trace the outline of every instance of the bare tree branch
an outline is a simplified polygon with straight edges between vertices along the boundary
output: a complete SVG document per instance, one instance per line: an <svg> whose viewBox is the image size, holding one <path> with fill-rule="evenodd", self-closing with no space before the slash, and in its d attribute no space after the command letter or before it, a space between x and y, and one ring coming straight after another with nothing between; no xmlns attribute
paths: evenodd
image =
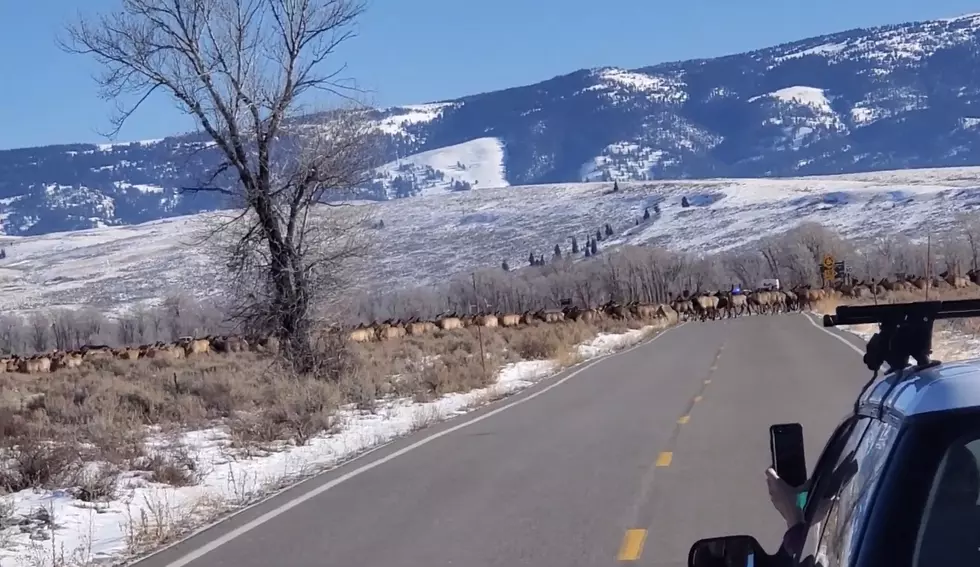
<svg viewBox="0 0 980 567"><path fill-rule="evenodd" d="M255 332L270 332L285 340L286 353L305 368L310 368L312 320L320 285L337 280L338 266L355 255L356 243L333 232L327 240L323 223L310 220L315 207L360 185L374 162L373 139L362 108L346 108L319 114L317 122L297 119L306 97L316 92L342 93L352 91L339 77L344 68L325 68L339 46L354 37L353 26L365 10L361 0L122 0L121 10L71 25L63 45L67 51L93 56L104 68L97 80L103 98L119 101L136 95L136 104L120 108L113 121L117 131L153 92L165 92L208 133L225 160L207 180L183 192L210 192L230 196L244 213L212 232L234 231L235 242L228 250L228 265L239 289L249 287L238 314ZM325 240L345 245L322 251ZM245 276L256 279L246 286Z"/></svg>

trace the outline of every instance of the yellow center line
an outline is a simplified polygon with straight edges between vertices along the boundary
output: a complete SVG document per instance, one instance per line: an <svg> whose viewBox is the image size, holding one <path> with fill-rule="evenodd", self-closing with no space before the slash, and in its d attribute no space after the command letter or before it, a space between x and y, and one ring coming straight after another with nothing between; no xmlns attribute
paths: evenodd
<svg viewBox="0 0 980 567"><path fill-rule="evenodd" d="M625 534L617 557L618 561L634 561L640 558L647 533L646 529L628 529Z"/></svg>
<svg viewBox="0 0 980 567"><path fill-rule="evenodd" d="M689 414L681 417L677 420L678 425L679 424L683 424L681 425L688 423L688 422L690 418Z"/></svg>
<svg viewBox="0 0 980 567"><path fill-rule="evenodd" d="M704 398L700 395L699 395L694 398L694 402L699 402Z"/></svg>
<svg viewBox="0 0 980 567"><path fill-rule="evenodd" d="M661 452L658 456L655 465L657 467L667 467L671 464L672 460L672 452Z"/></svg>

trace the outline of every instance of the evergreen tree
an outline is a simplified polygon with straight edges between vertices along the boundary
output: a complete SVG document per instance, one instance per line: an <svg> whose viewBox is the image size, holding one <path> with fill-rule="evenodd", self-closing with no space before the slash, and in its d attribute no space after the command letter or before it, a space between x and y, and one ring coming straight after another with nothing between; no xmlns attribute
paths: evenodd
<svg viewBox="0 0 980 567"><path fill-rule="evenodd" d="M378 223L378 227L379 229L383 229L385 225L384 224L383 219L380 219Z"/></svg>
<svg viewBox="0 0 980 567"><path fill-rule="evenodd" d="M635 219L635 226L638 226L640 224L640 220L638 219L639 218Z"/></svg>
<svg viewBox="0 0 980 567"><path fill-rule="evenodd" d="M556 244L554 248L554 258L557 259L561 259L562 257L561 249L559 244Z"/></svg>
<svg viewBox="0 0 980 567"><path fill-rule="evenodd" d="M606 223L608 224L605 224L605 232L606 236L611 236L613 235L613 231L610 224Z"/></svg>
<svg viewBox="0 0 980 567"><path fill-rule="evenodd" d="M504 271L509 271L510 269L508 264L506 260L505 259L502 263L502 266L501 266Z"/></svg>
<svg viewBox="0 0 980 567"><path fill-rule="evenodd" d="M529 264L532 266L536 265L536 260L532 250L529 256Z"/></svg>
<svg viewBox="0 0 980 567"><path fill-rule="evenodd" d="M0 259L4 259L6 258L6 254L5 249L0 249Z"/></svg>
<svg viewBox="0 0 980 567"><path fill-rule="evenodd" d="M577 240L575 236L573 236L571 240L572 253L575 254L579 253L579 248Z"/></svg>
<svg viewBox="0 0 980 567"><path fill-rule="evenodd" d="M644 209L643 220L649 220L651 215L648 208L646 208Z"/></svg>
<svg viewBox="0 0 980 567"><path fill-rule="evenodd" d="M598 251L597 242L596 240L593 240L591 244L591 254L593 255L597 254Z"/></svg>
<svg viewBox="0 0 980 567"><path fill-rule="evenodd" d="M686 196L684 196L682 197L681 206L684 207L686 207L685 208L690 206L690 204Z"/></svg>
<svg viewBox="0 0 980 567"><path fill-rule="evenodd" d="M660 208L659 203L655 203L654 206L654 212L659 215L661 212Z"/></svg>
<svg viewBox="0 0 980 567"><path fill-rule="evenodd" d="M614 181L614 185L612 191L614 192L619 192L618 181Z"/></svg>
<svg viewBox="0 0 980 567"><path fill-rule="evenodd" d="M598 229L597 228L595 236L595 240L597 240L601 241L602 239L602 234L600 230Z"/></svg>
<svg viewBox="0 0 980 567"><path fill-rule="evenodd" d="M584 252L585 257L591 257L591 254L590 247L588 244L585 248L585 254ZM591 243L591 239L589 242Z"/></svg>

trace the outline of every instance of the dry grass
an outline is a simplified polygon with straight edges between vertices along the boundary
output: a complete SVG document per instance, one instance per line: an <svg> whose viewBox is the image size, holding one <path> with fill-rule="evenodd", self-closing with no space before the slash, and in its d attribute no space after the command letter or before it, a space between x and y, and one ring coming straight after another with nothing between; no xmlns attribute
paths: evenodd
<svg viewBox="0 0 980 567"><path fill-rule="evenodd" d="M928 295L923 291L894 291L881 294L876 298L856 298L840 296L830 297L817 301L812 310L821 314L832 314L838 305L871 305L877 303L902 303L935 300L980 299L980 287L974 285L969 287L960 289L948 288L931 289Z"/></svg>
<svg viewBox="0 0 980 567"><path fill-rule="evenodd" d="M335 412L346 403L370 411L378 399L407 396L425 402L446 394L491 386L501 365L523 359L552 359L566 365L579 361L574 347L601 332L619 332L642 326L641 322L604 321L600 323L539 324L515 329L483 329L481 343L478 329L465 329L375 343L331 345L331 366L318 376L295 376L273 362L250 353L193 359L176 365L150 360L106 361L76 369L41 375L0 374L0 449L13 465L0 472L0 489L75 487L78 497L91 501L111 499L120 470L142 470L149 479L179 487L195 483L200 475L190 457L178 447L147 450L149 425L166 434L222 423L227 426L234 446L250 455L274 449L285 442L302 445L318 434L338 426ZM432 416L419 416L419 428L432 421ZM93 462L102 463L97 469L84 464Z"/></svg>

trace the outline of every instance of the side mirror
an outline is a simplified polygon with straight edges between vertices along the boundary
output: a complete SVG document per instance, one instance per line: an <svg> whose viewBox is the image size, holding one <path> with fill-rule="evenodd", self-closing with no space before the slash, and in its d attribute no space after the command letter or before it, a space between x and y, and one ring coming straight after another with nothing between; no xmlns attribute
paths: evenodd
<svg viewBox="0 0 980 567"><path fill-rule="evenodd" d="M754 567L766 554L754 537L746 535L733 535L699 540L691 546L688 558L688 567Z"/></svg>

